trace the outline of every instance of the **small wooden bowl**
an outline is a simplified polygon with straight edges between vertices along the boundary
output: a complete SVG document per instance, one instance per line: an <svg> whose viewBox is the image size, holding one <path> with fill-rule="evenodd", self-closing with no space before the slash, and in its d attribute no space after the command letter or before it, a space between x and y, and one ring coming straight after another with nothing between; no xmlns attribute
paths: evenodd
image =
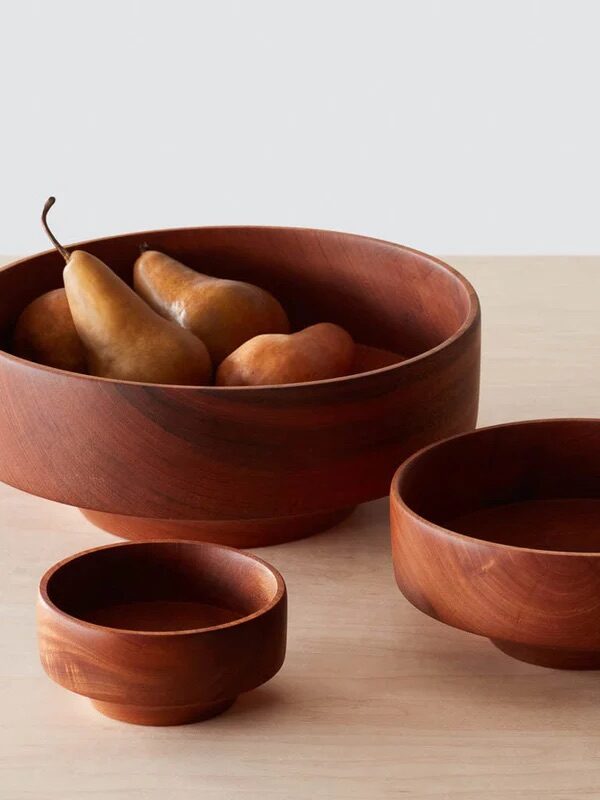
<svg viewBox="0 0 600 800"><path fill-rule="evenodd" d="M600 669L600 419L568 419L524 422L486 428L437 443L414 455L400 467L392 482L391 501L392 548L396 580L405 597L421 611L449 625L487 637L505 653L523 661L555 668Z"/></svg>
<svg viewBox="0 0 600 800"><path fill-rule="evenodd" d="M128 282L141 242L170 254L191 266L217 276L251 281L271 291L287 309L295 329L326 320L344 326L359 344L354 373L346 377L310 383L260 387L196 387L156 385L109 380L43 367L0 350L0 480L28 492L81 508L88 519L108 531L133 539L164 538L203 539L243 547L267 545L302 537L337 523L357 504L386 495L393 472L401 460L427 443L475 427L478 404L480 315L476 293L463 277L439 260L395 244L342 233L296 228L222 227L142 232L85 242L77 246L100 257ZM8 351L11 329L21 309L37 295L62 285L61 255L51 250L0 269L0 329Z"/></svg>
<svg viewBox="0 0 600 800"><path fill-rule="evenodd" d="M48 675L63 687L90 698L100 712L115 719L142 725L175 725L203 720L225 711L239 695L268 681L282 667L286 643L286 587L278 571L255 556L214 544L180 541L152 541L111 545L82 552L51 567L41 579L37 609L39 646L42 664Z"/></svg>

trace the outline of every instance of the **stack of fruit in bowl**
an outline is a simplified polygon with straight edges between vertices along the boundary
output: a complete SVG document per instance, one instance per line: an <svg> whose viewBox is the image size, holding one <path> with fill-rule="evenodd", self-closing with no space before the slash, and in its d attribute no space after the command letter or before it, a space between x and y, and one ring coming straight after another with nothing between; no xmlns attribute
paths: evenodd
<svg viewBox="0 0 600 800"><path fill-rule="evenodd" d="M396 244L340 232L288 227L220 226L139 231L95 240L30 256L0 269L0 480L28 492L82 509L86 517L104 529L131 538L193 538L250 548L295 539L336 524L357 504L386 495L393 472L404 458L430 442L475 427L478 399L480 314L476 293L464 278L438 259Z"/></svg>
<svg viewBox="0 0 600 800"><path fill-rule="evenodd" d="M200 273L162 252L142 247L133 269L133 289L97 257L83 250L67 251L48 228L47 215L55 200L49 197L42 215L43 227L66 263L63 273L64 289L54 289L33 300L22 312L16 324L13 339L13 352L18 356L57 368L120 380L179 385L259 386L298 383L331 379L361 371L361 354L349 333L337 324L321 322L292 333L288 316L279 301L266 290L247 282L223 279ZM403 361L402 356L380 351L378 367Z"/></svg>

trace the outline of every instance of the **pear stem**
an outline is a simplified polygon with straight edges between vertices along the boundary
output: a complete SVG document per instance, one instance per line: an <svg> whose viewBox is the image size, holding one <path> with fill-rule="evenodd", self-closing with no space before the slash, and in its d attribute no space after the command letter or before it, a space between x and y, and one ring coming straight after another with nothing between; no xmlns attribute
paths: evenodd
<svg viewBox="0 0 600 800"><path fill-rule="evenodd" d="M47 216L49 211L55 202L55 197L49 197L44 206L41 217L42 224L46 233L54 246L63 257L66 263L69 262L71 255L68 250L61 245L50 229L47 222Z"/></svg>

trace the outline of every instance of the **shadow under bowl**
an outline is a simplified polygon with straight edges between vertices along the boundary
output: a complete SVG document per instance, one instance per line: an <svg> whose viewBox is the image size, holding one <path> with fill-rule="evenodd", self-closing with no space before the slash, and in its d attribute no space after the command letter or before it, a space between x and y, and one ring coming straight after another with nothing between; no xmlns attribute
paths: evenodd
<svg viewBox="0 0 600 800"><path fill-rule="evenodd" d="M295 330L324 320L344 326L360 346L355 367L359 374L310 383L259 387L169 386L111 380L44 367L9 354L11 330L20 312L34 297L62 285L62 258L55 250L36 255L0 269L0 369L0 479L19 489L82 509L90 521L114 534L137 539L171 538L202 539L248 548L296 539L335 524L359 504L385 495L398 462L429 442L475 427L478 406L480 318L478 299L470 284L452 268L432 257L392 243L338 232L291 228L221 227L139 232L81 243L76 246L101 258L128 283L141 243L172 255L196 269L220 277L250 281L271 291L285 307ZM396 353L405 359L393 364Z"/></svg>
<svg viewBox="0 0 600 800"><path fill-rule="evenodd" d="M286 588L280 573L257 557L226 547L201 542L156 541L110 545L82 552L51 567L41 579L37 609L39 650L43 668L54 681L73 692L89 697L100 712L115 719L142 725L173 725L204 720L226 710L238 696L268 681L283 665L286 643Z"/></svg>
<svg viewBox="0 0 600 800"><path fill-rule="evenodd" d="M410 457L400 468L392 481L391 498L392 551L396 580L403 594L416 608L446 624L490 638L502 651L518 659L542 666L570 669L600 669L600 419L553 419L507 424L481 429L434 444Z"/></svg>

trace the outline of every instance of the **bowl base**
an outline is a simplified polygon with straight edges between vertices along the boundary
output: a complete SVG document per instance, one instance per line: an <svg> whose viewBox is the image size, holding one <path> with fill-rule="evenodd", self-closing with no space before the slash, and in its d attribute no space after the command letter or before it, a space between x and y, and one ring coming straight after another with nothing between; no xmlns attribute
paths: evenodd
<svg viewBox="0 0 600 800"><path fill-rule="evenodd" d="M327 529L337 524L351 514L354 507L293 516L273 518L243 520L177 520L139 517L107 513L85 509L79 509L86 519L94 525L110 533L123 538L142 541L152 539L180 539L204 541L242 548L249 548L273 545L300 539Z"/></svg>
<svg viewBox="0 0 600 800"><path fill-rule="evenodd" d="M518 643L491 639L492 643L505 654L521 661L539 666L557 669L584 670L593 670L600 669L600 652L579 651L559 648L535 647Z"/></svg>
<svg viewBox="0 0 600 800"><path fill-rule="evenodd" d="M113 703L96 700L91 700L92 705L102 714L116 720L132 724L152 726L170 726L194 723L209 719L224 712L234 703L236 698L207 704L194 704L186 706L159 706L155 707Z"/></svg>

